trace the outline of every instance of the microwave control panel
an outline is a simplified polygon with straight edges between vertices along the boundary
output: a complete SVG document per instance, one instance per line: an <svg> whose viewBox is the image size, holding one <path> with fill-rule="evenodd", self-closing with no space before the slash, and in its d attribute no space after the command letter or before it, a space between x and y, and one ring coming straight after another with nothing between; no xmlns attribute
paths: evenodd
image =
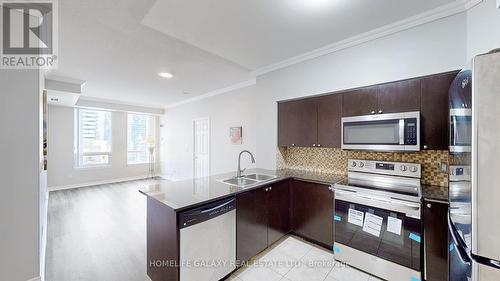
<svg viewBox="0 0 500 281"><path fill-rule="evenodd" d="M404 120L404 133L405 145L416 145L417 143L417 123L418 125L417 120L416 118L409 118Z"/></svg>

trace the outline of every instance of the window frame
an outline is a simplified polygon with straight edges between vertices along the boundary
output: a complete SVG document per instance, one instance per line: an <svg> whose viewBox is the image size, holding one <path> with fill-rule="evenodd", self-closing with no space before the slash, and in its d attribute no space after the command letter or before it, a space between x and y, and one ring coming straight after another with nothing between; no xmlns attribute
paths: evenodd
<svg viewBox="0 0 500 281"><path fill-rule="evenodd" d="M106 168L110 168L112 165L113 141L113 111L104 109L95 108L75 107L74 114L75 118L74 119L75 130L74 131L74 168L80 170L93 169ZM89 152L85 153L81 152L80 131L81 122L80 121L80 110L88 110L102 112L106 112L111 114L110 131L110 148L109 152ZM94 156L97 155L108 155L108 163L102 164L90 164L84 165L80 158L84 156Z"/></svg>
<svg viewBox="0 0 500 281"><path fill-rule="evenodd" d="M152 130L151 134L154 138L154 145L155 149L153 157L153 164L155 161L155 157L157 145L157 129L156 125L157 123L155 115L146 113L132 112L127 112L126 117L126 152L125 150L126 164L128 166L142 166L150 164L150 154L147 145L145 151L148 158L146 162L140 162L130 163L128 158L129 152L143 152L139 150L129 150L129 115L139 115L146 116L150 119L151 123L149 126L149 130ZM148 135L147 133L146 138L147 140Z"/></svg>

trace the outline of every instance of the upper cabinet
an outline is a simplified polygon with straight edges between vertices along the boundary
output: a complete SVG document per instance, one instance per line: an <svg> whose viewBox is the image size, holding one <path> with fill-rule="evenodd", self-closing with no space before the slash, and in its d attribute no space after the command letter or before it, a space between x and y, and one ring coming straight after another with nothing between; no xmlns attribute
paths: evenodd
<svg viewBox="0 0 500 281"><path fill-rule="evenodd" d="M373 87L368 87L354 90L343 93L342 114L343 117L358 116L364 115L375 114L378 110L378 100L379 86L371 86Z"/></svg>
<svg viewBox="0 0 500 281"><path fill-rule="evenodd" d="M403 112L420 111L421 96L420 93L421 87L421 83L420 79L413 79L385 84L379 86L378 99L378 108L377 113L392 113Z"/></svg>
<svg viewBox="0 0 500 281"><path fill-rule="evenodd" d="M448 132L448 90L458 72L458 71L422 78L421 83L421 129L421 139L422 149L441 150L447 150L449 145Z"/></svg>
<svg viewBox="0 0 500 281"><path fill-rule="evenodd" d="M411 79L366 87L328 95L278 103L278 146L323 147L341 147L341 118L345 117L389 113L421 111L421 149L448 150L448 90L458 71L454 71L420 78Z"/></svg>
<svg viewBox="0 0 500 281"><path fill-rule="evenodd" d="M340 129L342 102L342 95L329 95L320 97L278 103L278 146L307 147L340 147Z"/></svg>
<svg viewBox="0 0 500 281"><path fill-rule="evenodd" d="M340 141L341 131L342 100L342 95L338 94L333 94L331 95L324 96L316 98L317 106L317 113L318 119L317 128L317 146L322 147L335 147L339 148L341 145Z"/></svg>
<svg viewBox="0 0 500 281"><path fill-rule="evenodd" d="M342 113L343 117L357 116L374 114L419 111L421 102L420 97L420 79L413 79L409 80L401 81L362 88L350 91L343 94L343 100Z"/></svg>
<svg viewBox="0 0 500 281"><path fill-rule="evenodd" d="M286 102L278 103L278 144L281 146L291 146L304 147L311 146L317 142L317 107L315 99L305 99L301 100L298 100Z"/></svg>

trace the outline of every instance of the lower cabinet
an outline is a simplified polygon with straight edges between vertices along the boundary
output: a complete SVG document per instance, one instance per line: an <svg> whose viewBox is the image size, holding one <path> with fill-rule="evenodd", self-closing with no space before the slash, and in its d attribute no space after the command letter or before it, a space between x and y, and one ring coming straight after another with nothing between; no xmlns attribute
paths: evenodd
<svg viewBox="0 0 500 281"><path fill-rule="evenodd" d="M448 204L439 202L424 200L423 211L424 250L425 259L424 260L424 279L427 281L448 281L448 225L447 221L448 209Z"/></svg>
<svg viewBox="0 0 500 281"><path fill-rule="evenodd" d="M302 237L329 248L333 247L333 224L334 202L334 195L329 185L319 184L297 180L291 182L291 214L290 218L292 231Z"/></svg>
<svg viewBox="0 0 500 281"><path fill-rule="evenodd" d="M289 181L281 181L258 189L242 193L236 196L237 216L237 260L241 262L247 261L254 256L268 247L290 231L289 226Z"/></svg>

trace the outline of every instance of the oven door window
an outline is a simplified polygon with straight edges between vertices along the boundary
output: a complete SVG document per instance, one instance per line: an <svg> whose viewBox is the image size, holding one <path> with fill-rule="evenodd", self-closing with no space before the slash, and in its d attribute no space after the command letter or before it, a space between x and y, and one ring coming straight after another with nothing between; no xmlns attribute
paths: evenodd
<svg viewBox="0 0 500 281"><path fill-rule="evenodd" d="M450 142L452 146L471 146L472 128L472 116L462 116L452 115L450 122L451 126L450 127Z"/></svg>
<svg viewBox="0 0 500 281"><path fill-rule="evenodd" d="M415 270L420 272L420 259L421 245L418 241L420 238L420 220L407 217L403 214L390 211L352 203L340 200L335 200L335 241L350 247ZM363 227L348 222L349 209L354 209L366 213L370 213L383 218L383 221L379 237L363 231ZM402 220L402 225L400 235L387 231L388 216Z"/></svg>
<svg viewBox="0 0 500 281"><path fill-rule="evenodd" d="M396 145L400 144L400 130L399 119L395 119L391 120L362 122L346 122L343 126L343 144L363 144L386 145Z"/></svg>

